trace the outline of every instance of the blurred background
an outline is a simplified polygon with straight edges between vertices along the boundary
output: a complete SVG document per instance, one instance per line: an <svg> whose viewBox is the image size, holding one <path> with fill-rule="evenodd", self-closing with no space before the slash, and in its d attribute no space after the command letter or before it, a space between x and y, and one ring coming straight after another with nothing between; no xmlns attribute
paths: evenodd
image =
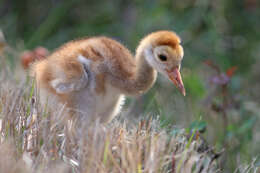
<svg viewBox="0 0 260 173"><path fill-rule="evenodd" d="M159 76L155 86L145 95L136 99L128 98L122 116L127 116L131 119L138 119L138 117L159 117L163 128L175 126L176 130L183 128L190 132L194 127L199 128L202 136L219 151L225 149L220 161L225 173L236 170L237 165L251 163L256 158L255 164L260 166L260 30L260 2L256 0L221 0L217 1L203 0L114 0L109 1L87 0L47 0L43 1L31 0L0 0L0 28L5 38L1 37L0 41L5 42L19 52L33 49L39 46L43 46L51 51L67 41L85 36L105 35L120 41L134 53L140 39L151 32L158 30L174 30L182 39L182 44L184 48L184 58L182 66L182 74L187 94L184 98L167 79ZM19 56L10 55L7 61L13 71L19 66Z"/></svg>

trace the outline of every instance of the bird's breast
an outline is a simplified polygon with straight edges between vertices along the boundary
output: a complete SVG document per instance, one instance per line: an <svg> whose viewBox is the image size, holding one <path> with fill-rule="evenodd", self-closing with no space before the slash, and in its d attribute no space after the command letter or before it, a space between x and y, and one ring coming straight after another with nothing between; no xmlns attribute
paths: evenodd
<svg viewBox="0 0 260 173"><path fill-rule="evenodd" d="M104 122L106 122L110 120L119 113L124 102L124 96L120 94L119 90L115 88L109 84L104 84L103 88L104 92L98 92L100 91L92 88L87 88L77 92L75 99L75 106L77 110L81 113L81 115L88 119L99 119Z"/></svg>

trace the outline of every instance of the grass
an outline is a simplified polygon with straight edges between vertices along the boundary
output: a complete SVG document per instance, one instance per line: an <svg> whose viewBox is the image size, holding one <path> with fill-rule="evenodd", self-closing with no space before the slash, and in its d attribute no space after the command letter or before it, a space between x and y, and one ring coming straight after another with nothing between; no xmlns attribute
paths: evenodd
<svg viewBox="0 0 260 173"><path fill-rule="evenodd" d="M1 135L0 154L9 156L7 158L1 157L0 162L0 168L5 172L35 172L53 171L59 168L58 172L63 172L65 168L69 172L170 172L174 172L175 168L174 162L178 168L177 172L182 172L188 166L190 170L193 165L197 170L206 169L216 173L217 165L215 161L207 165L203 169L201 166L207 160L212 160L212 157L207 150L201 153L197 151L202 142L199 140L189 140L184 132L173 136L168 133L165 129L160 129L158 120L141 120L138 125L130 124L118 119L109 124L104 125L97 122L88 127L82 127L83 130L73 135L66 131L66 126L60 120L67 115L64 111L51 112L48 116L44 116L40 109L36 106L38 101L32 101L35 97L29 97L32 90L31 86L19 88L6 81L8 87L1 87ZM12 166L15 163L16 167Z"/></svg>

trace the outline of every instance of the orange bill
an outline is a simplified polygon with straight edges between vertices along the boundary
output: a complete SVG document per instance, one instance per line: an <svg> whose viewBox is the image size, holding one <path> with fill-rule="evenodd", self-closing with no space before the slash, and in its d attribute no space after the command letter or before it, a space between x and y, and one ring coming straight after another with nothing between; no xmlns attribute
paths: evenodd
<svg viewBox="0 0 260 173"><path fill-rule="evenodd" d="M174 68L173 70L167 70L167 73L169 78L179 90L185 97L186 94L183 82L181 76L180 72L178 68Z"/></svg>

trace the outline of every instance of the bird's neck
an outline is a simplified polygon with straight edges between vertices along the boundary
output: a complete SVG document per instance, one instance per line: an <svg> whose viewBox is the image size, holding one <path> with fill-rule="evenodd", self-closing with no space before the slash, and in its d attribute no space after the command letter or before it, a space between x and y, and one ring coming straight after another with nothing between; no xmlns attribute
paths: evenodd
<svg viewBox="0 0 260 173"><path fill-rule="evenodd" d="M143 50L137 50L136 56L135 57L136 65L136 69L135 74L133 78L127 79L123 81L118 81L118 83L117 84L124 94L131 95L139 95L144 93L150 89L153 85L155 81L157 76L157 72L154 68L150 66L145 57L145 56L149 56L149 53L150 53L150 56L152 56L152 52L145 52L143 48Z"/></svg>

